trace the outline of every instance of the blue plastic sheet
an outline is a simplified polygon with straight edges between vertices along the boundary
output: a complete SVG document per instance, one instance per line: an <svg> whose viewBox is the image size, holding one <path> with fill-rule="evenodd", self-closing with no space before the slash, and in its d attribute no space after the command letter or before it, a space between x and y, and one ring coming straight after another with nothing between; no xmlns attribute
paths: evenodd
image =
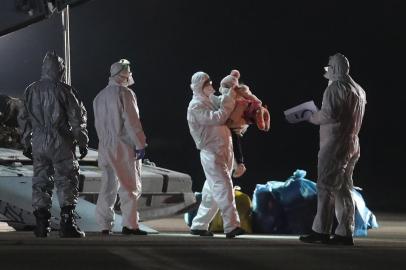
<svg viewBox="0 0 406 270"><path fill-rule="evenodd" d="M301 234L307 233L311 232L312 223L317 210L317 192L316 183L305 178L307 172L303 170L296 170L293 175L284 182L278 181L270 181L265 184L258 184L253 195L253 230L257 233ZM353 192L356 208L355 217L355 227L354 236L366 236L368 229L378 227L375 216L372 213L366 206L365 202L360 193L354 189Z"/></svg>
<svg viewBox="0 0 406 270"><path fill-rule="evenodd" d="M191 227L193 219L197 214L198 210L199 207L202 200L202 193L200 192L195 192L194 194L196 198L196 202L193 208L189 211L184 214L184 220L186 224L190 227Z"/></svg>
<svg viewBox="0 0 406 270"><path fill-rule="evenodd" d="M270 181L265 184L258 184L253 195L253 228L254 232L261 233L290 234L298 234L305 233L311 230L311 225L315 214L315 210L317 206L317 193L315 183L309 180L305 179L306 172L302 170L297 170L290 178L283 182L279 181Z"/></svg>
<svg viewBox="0 0 406 270"><path fill-rule="evenodd" d="M355 216L355 224L354 235L357 236L367 236L367 230L373 228L378 228L378 223L377 223L375 215L367 208L364 200L362 196L357 190L356 191L354 188L352 192L356 207Z"/></svg>

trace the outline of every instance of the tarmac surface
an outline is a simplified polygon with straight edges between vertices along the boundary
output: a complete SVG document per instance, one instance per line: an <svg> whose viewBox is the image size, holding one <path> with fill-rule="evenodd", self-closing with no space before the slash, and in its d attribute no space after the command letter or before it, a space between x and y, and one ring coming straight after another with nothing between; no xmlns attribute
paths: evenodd
<svg viewBox="0 0 406 270"><path fill-rule="evenodd" d="M145 236L124 236L119 234L103 237L96 233L88 233L85 239L60 239L55 231L48 239L36 239L31 232L14 232L4 223L0 223L0 269L32 269L52 269L56 270L73 269L178 269L182 270L205 269L245 269L249 270L264 269L371 269L406 269L406 214L375 213L380 228L368 231L368 237L355 238L355 247L300 243L297 235L257 235L253 234L245 235L232 239L226 239L224 234L215 234L214 238L191 236L181 216L172 218L149 221L143 223L161 232Z"/></svg>

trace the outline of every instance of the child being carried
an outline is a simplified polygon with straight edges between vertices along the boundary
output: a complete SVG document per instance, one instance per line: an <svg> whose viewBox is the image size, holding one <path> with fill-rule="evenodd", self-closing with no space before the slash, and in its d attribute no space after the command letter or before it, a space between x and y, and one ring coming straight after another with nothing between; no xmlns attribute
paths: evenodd
<svg viewBox="0 0 406 270"><path fill-rule="evenodd" d="M237 178L241 176L245 173L246 169L244 162L242 148L242 135L247 131L248 126L255 123L260 130L265 131L269 131L270 125L270 117L269 112L266 106L262 106L262 102L252 93L247 85L239 84L240 74L238 70L233 70L221 81L219 90L221 94L220 96L211 95L211 98L214 104L219 105L223 95L229 95L234 97L235 103L234 109L226 123L232 132L234 155L237 163L233 172L233 177ZM236 94L232 93L233 90Z"/></svg>

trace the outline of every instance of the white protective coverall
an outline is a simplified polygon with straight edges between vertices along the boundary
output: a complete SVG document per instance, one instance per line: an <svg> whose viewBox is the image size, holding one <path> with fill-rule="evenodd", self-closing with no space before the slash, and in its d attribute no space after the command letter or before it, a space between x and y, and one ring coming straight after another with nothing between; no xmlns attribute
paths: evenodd
<svg viewBox="0 0 406 270"><path fill-rule="evenodd" d="M187 118L190 132L200 152L201 163L206 177L202 192L202 200L196 216L192 221L191 230L208 230L209 225L217 212L220 208L223 220L224 233L228 233L240 226L240 221L236 207L233 186L231 178L231 173L233 162L233 149L231 133L225 123L234 107L234 101L230 102L231 97L225 94L218 109L212 101L203 91L203 84L211 79L205 72L197 72L192 77L191 88L193 92L193 97L189 104L187 112Z"/></svg>
<svg viewBox="0 0 406 270"><path fill-rule="evenodd" d="M114 212L113 208L116 200L117 192L119 193L123 221L122 226L132 229L139 229L138 220L137 201L141 194L141 172L142 160L136 160L134 149L144 149L146 146L146 138L140 120L136 97L132 90L128 88L128 82L119 82L117 71L118 62L112 65L111 72L114 77L110 77L108 86L99 93L94 100L93 104L95 120L95 126L99 140L98 157L98 161L99 167L103 170L102 183L96 207L96 218L102 230L112 230L114 223ZM132 74L127 71L127 74Z"/></svg>
<svg viewBox="0 0 406 270"><path fill-rule="evenodd" d="M354 216L355 208L351 192L353 185L352 177L354 168L360 156L360 148L358 134L360 130L365 109L366 101L366 95L364 91L349 75L349 62L341 53L330 57L325 76L329 80L329 84L324 93L321 110L313 114L309 120L313 124L320 125L320 149L318 155L318 202L317 213L313 223L313 230L318 233L330 234L334 219L334 211L338 221L338 226L335 231L336 235L348 237L352 236L354 228Z"/></svg>

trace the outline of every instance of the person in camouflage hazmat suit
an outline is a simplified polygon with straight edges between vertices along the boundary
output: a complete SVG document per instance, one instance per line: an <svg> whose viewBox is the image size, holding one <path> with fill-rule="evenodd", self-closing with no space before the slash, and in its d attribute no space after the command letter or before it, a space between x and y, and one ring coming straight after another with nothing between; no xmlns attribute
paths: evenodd
<svg viewBox="0 0 406 270"><path fill-rule="evenodd" d="M52 205L52 191L55 183L61 211L60 237L84 237L85 235L76 224L74 210L77 203L78 191L79 164L75 155L76 144L79 145L80 159L84 158L87 154L88 137L87 124L87 113L81 101L77 98L77 94L72 87L64 83L64 68L63 59L53 52L48 52L43 61L41 79L28 86L24 94L24 105L23 110L19 116L19 122L24 150L24 155L32 159L34 172L32 182L32 203L36 220L36 227L33 233L38 237L47 237L50 231L50 209Z"/></svg>

